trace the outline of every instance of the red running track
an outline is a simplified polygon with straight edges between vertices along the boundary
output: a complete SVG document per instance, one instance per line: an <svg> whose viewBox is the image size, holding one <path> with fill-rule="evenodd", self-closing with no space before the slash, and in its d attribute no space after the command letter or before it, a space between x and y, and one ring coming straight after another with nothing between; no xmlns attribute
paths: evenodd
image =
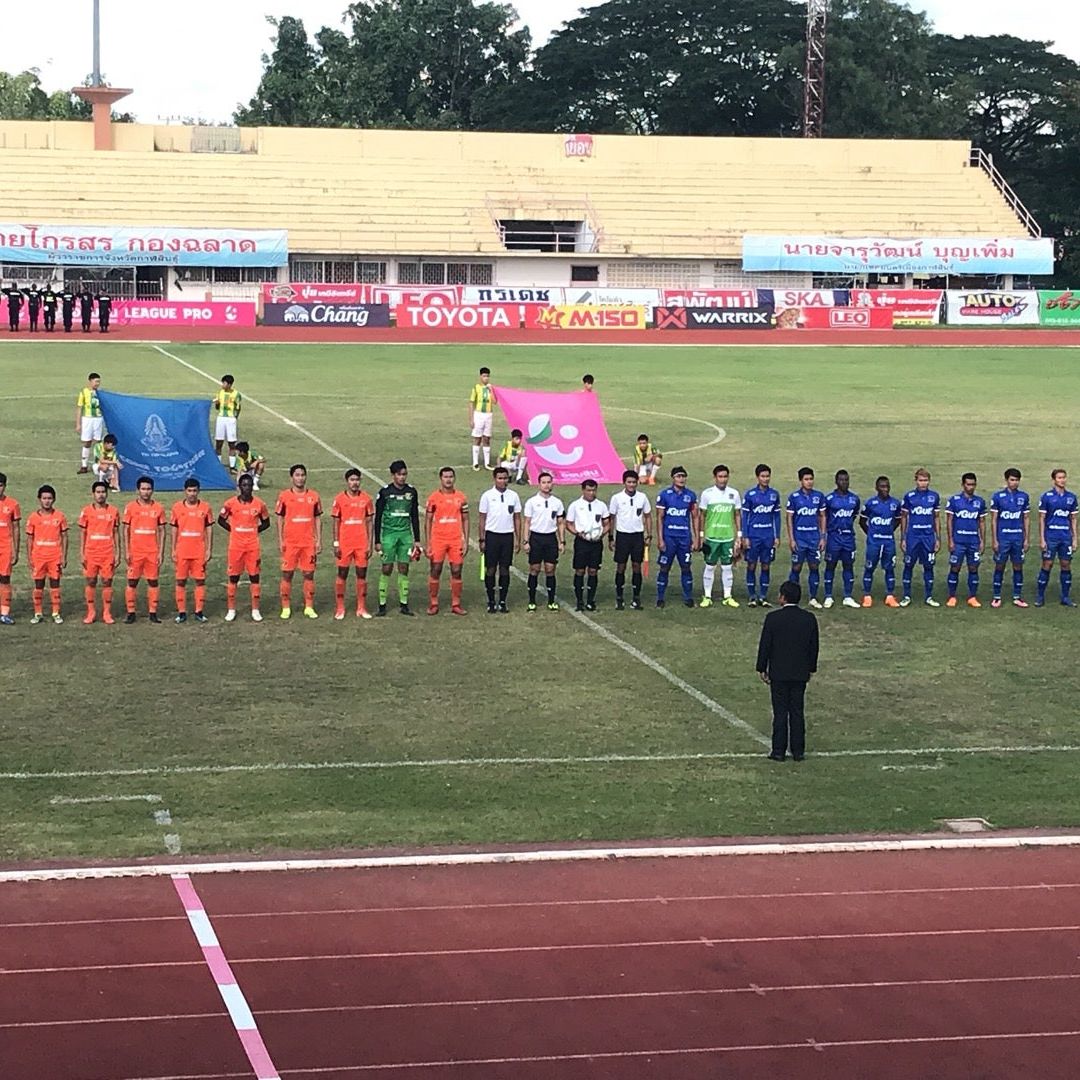
<svg viewBox="0 0 1080 1080"><path fill-rule="evenodd" d="M1080 849L829 854L208 875L192 878L280 1077L481 1080L684 1080L689 1077L786 1078L1073 1078L1080 1053ZM4 1080L218 1080L255 1075L168 877L0 885L0 1059Z"/></svg>

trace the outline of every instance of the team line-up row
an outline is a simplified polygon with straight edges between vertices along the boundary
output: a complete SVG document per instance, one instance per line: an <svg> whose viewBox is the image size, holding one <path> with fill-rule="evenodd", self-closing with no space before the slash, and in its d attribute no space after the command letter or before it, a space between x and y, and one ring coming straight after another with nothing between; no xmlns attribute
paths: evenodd
<svg viewBox="0 0 1080 1080"><path fill-rule="evenodd" d="M716 567L721 567L722 604L734 608L734 565L744 559L750 606L769 606L770 569L782 536L781 494L772 486L769 466L757 466L755 486L742 495L730 483L728 466L718 465L700 497L687 486L687 471L678 465L652 505L633 469L623 473L623 488L605 504L593 479L583 482L581 496L566 506L554 492L552 475L540 473L537 490L523 505L502 466L493 471L493 486L479 499L477 539L489 613L506 613L513 557L524 548L528 563L528 611L536 611L541 571L550 610L557 610L556 566L571 534L576 609L594 610L605 544L615 555L615 609L624 609L627 564L631 569L631 608L638 610L653 537L657 546L656 607L664 608L670 570L679 566L684 605L694 606L693 554L705 555L699 606L711 607ZM934 565L944 537L949 562L947 606L956 606L960 572L967 566L968 605L978 608L979 566L988 541L994 558L992 607L1000 607L1005 569L1012 564L1013 603L1023 608L1023 562L1030 543L1031 500L1015 467L1004 471L1005 484L988 501L978 494L975 474L963 474L961 490L943 503L926 469L915 471L915 487L897 500L885 475L876 479L876 494L864 503L850 488L846 470L835 473L835 489L826 495L814 487L814 470L803 468L784 508L793 582L807 565L810 606L832 608L835 569L841 567L844 606L871 607L874 571L882 567L889 607L909 606L915 565L923 568L924 602L934 608ZM110 485L98 480L77 520L87 611L83 622L95 622L98 583L102 592L102 622L111 623L112 583L118 565L126 568L126 623L136 622L137 587L145 577L150 622L159 622L160 573L167 537L175 574L176 622L187 622L187 586L194 584L194 619L205 622L206 568L213 554L215 523L227 532L227 621L235 620L237 587L245 575L251 584L252 619L261 621L261 533L271 525L270 507L253 493L253 476L245 474L216 517L192 478L167 517L149 477L139 478L136 497L121 510L109 503ZM330 508L336 566L336 619L344 618L346 586L351 569L356 577L356 615L367 618L366 579L370 554L380 560L377 615L386 615L391 577L396 567L399 611L409 616L409 565L426 553L429 560L429 614L437 614L443 566L450 563L452 613L462 615L463 562L470 547L470 508L450 466L439 470L439 487L426 499L421 533L420 499L403 460L389 466L392 479L373 500L362 488L362 473L351 467ZM315 568L323 547L322 498L307 486L307 469L299 463L290 469L290 487L279 493L274 512L281 563L281 618L290 618L293 576L300 570L305 616L315 618ZM54 622L61 623L61 578L68 561L69 527L51 485L37 491L38 506L25 521L35 623L43 622L46 583ZM1038 505L1041 556L1036 605L1042 606L1053 563L1060 564L1061 604L1071 607L1071 557L1077 542L1078 499L1066 486L1066 470L1055 469ZM21 511L0 473L0 624L13 623L11 571L20 559ZM866 536L862 602L853 597L857 525ZM902 556L902 598L894 596L897 549ZM825 563L824 604L818 600L821 562Z"/></svg>

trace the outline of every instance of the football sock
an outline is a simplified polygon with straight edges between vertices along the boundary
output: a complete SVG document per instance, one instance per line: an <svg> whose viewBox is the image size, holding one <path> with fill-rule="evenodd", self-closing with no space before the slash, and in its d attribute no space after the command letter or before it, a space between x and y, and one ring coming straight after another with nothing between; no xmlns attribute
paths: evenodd
<svg viewBox="0 0 1080 1080"><path fill-rule="evenodd" d="M910 567L905 565L902 575L902 581L903 595L910 598L912 586L912 571Z"/></svg>
<svg viewBox="0 0 1080 1080"><path fill-rule="evenodd" d="M367 584L366 577L357 576L355 584L357 606L358 610L362 610L366 609L366 590Z"/></svg>
<svg viewBox="0 0 1080 1080"><path fill-rule="evenodd" d="M808 590L811 597L816 597L819 588L820 580L820 572L815 568L811 568L808 572Z"/></svg>
<svg viewBox="0 0 1080 1080"><path fill-rule="evenodd" d="M493 569L491 574L485 577L485 589L489 605L495 605L495 574Z"/></svg>
<svg viewBox="0 0 1080 1080"><path fill-rule="evenodd" d="M206 585L197 583L194 588L194 594L195 608L196 612L202 612L205 606L206 592Z"/></svg>
<svg viewBox="0 0 1080 1080"><path fill-rule="evenodd" d="M926 598L930 597L932 593L934 585L934 573L932 569L928 567L924 567L923 573L924 591Z"/></svg>
<svg viewBox="0 0 1080 1080"><path fill-rule="evenodd" d="M230 454L228 459L230 468L236 469L236 463L237 459L235 454Z"/></svg>
<svg viewBox="0 0 1080 1080"><path fill-rule="evenodd" d="M61 592L60 588L50 588L50 597L52 613L55 615L60 613L61 609Z"/></svg>
<svg viewBox="0 0 1080 1080"><path fill-rule="evenodd" d="M871 592L873 579L873 570L868 564L864 569L862 581L863 592L868 594Z"/></svg>
<svg viewBox="0 0 1080 1080"><path fill-rule="evenodd" d="M93 612L95 608L96 598L96 590L94 586L86 585L84 588L84 594L88 612Z"/></svg>
<svg viewBox="0 0 1080 1080"><path fill-rule="evenodd" d="M593 603L597 594L598 584L598 575L592 575L588 577L587 592L588 602Z"/></svg>
<svg viewBox="0 0 1080 1080"><path fill-rule="evenodd" d="M850 598L852 595L855 577L853 565L845 565L842 570L842 578L844 594L845 598Z"/></svg>
<svg viewBox="0 0 1080 1080"><path fill-rule="evenodd" d="M1023 570L1013 570L1013 592L1014 598L1020 598L1022 592L1024 581Z"/></svg>
<svg viewBox="0 0 1080 1080"><path fill-rule="evenodd" d="M734 571L732 566L721 566L721 573L722 587L725 599L731 597L733 591Z"/></svg>
<svg viewBox="0 0 1080 1080"><path fill-rule="evenodd" d="M834 583L835 571L835 567L830 568L827 566L824 572L824 596L832 596Z"/></svg>
<svg viewBox="0 0 1080 1080"><path fill-rule="evenodd" d="M451 579L451 598L453 607L461 607L463 585L463 577L451 578Z"/></svg>
<svg viewBox="0 0 1080 1080"><path fill-rule="evenodd" d="M615 591L617 600L622 601L624 595L625 579L625 571L617 571L614 577Z"/></svg>
<svg viewBox="0 0 1080 1080"><path fill-rule="evenodd" d="M303 579L302 592L304 604L306 608L314 608L316 587L314 579Z"/></svg>
<svg viewBox="0 0 1080 1080"><path fill-rule="evenodd" d="M499 574L499 599L501 603L505 603L507 599L510 582L510 574L508 568L502 568Z"/></svg>
<svg viewBox="0 0 1080 1080"><path fill-rule="evenodd" d="M250 585L251 599L252 608L257 609L260 607L261 597L261 583L252 582ZM235 596L235 586L234 588L234 598Z"/></svg>
<svg viewBox="0 0 1080 1080"><path fill-rule="evenodd" d="M583 603L584 576L575 574L573 586L576 599L578 604Z"/></svg>
<svg viewBox="0 0 1080 1080"><path fill-rule="evenodd" d="M345 602L346 584L345 580L339 577L335 581L335 596L336 610L340 611L344 611Z"/></svg>
<svg viewBox="0 0 1080 1080"><path fill-rule="evenodd" d="M437 604L439 599L440 583L440 579L430 575L428 579L429 595L429 599L432 604Z"/></svg>
<svg viewBox="0 0 1080 1080"><path fill-rule="evenodd" d="M284 610L291 607L291 582L281 580L279 587L279 591L281 606Z"/></svg>
<svg viewBox="0 0 1080 1080"><path fill-rule="evenodd" d="M126 609L128 613L134 613L136 609L136 588L131 586L125 586L125 597Z"/></svg>
<svg viewBox="0 0 1080 1080"><path fill-rule="evenodd" d="M801 571L801 565L797 568L793 566L789 574L788 581L795 583L799 583Z"/></svg>
<svg viewBox="0 0 1080 1080"><path fill-rule="evenodd" d="M186 613L186 588L180 585L176 585L174 589L176 609L178 613Z"/></svg>
<svg viewBox="0 0 1080 1080"><path fill-rule="evenodd" d="M113 587L109 585L102 587L102 599L103 611L107 612L110 610L113 598Z"/></svg>
<svg viewBox="0 0 1080 1080"><path fill-rule="evenodd" d="M979 576L977 572L969 570L967 580L969 595L973 597L977 594L979 583Z"/></svg>
<svg viewBox="0 0 1080 1080"><path fill-rule="evenodd" d="M1061 569L1060 574L1061 598L1064 600L1070 598L1072 578L1071 569L1067 570Z"/></svg>
<svg viewBox="0 0 1080 1080"><path fill-rule="evenodd" d="M635 600L640 598L641 588L642 588L643 576L641 571L632 571L632 585L633 597Z"/></svg>
<svg viewBox="0 0 1080 1080"><path fill-rule="evenodd" d="M748 594L751 599L755 599L757 594L756 575L755 570L747 569L746 574L746 581Z"/></svg>
<svg viewBox="0 0 1080 1080"><path fill-rule="evenodd" d="M884 569L886 589L890 594L894 592L896 584L896 578L894 564L890 564Z"/></svg>
<svg viewBox="0 0 1080 1080"><path fill-rule="evenodd" d="M957 591L959 578L959 572L955 569L950 569L947 578L948 593L949 597L954 597Z"/></svg>
<svg viewBox="0 0 1080 1080"><path fill-rule="evenodd" d="M681 582L684 599L689 601L693 596L693 574L691 568L683 568L681 575Z"/></svg>
<svg viewBox="0 0 1080 1080"><path fill-rule="evenodd" d="M35 587L32 594L33 602L33 606L35 614L41 614L43 610L43 604L44 590L40 588Z"/></svg>
<svg viewBox="0 0 1080 1080"><path fill-rule="evenodd" d="M409 587L410 583L407 575L403 575L399 573L397 580L397 586L399 602L402 605L407 605L409 598Z"/></svg>
<svg viewBox="0 0 1080 1080"><path fill-rule="evenodd" d="M1040 569L1037 579L1037 596L1040 601L1044 599L1045 592L1050 578L1050 571L1045 569Z"/></svg>
<svg viewBox="0 0 1080 1080"><path fill-rule="evenodd" d="M530 603L535 603L539 577L538 573L530 572L528 576L528 595Z"/></svg>
<svg viewBox="0 0 1080 1080"><path fill-rule="evenodd" d="M12 597L12 587L9 583L0 585L0 614L9 614Z"/></svg>
<svg viewBox="0 0 1080 1080"><path fill-rule="evenodd" d="M484 445L482 448L485 469L486 468L490 467L491 450L489 445Z"/></svg>
<svg viewBox="0 0 1080 1080"><path fill-rule="evenodd" d="M90 460L91 448L84 445L81 449L81 464L84 468L88 466Z"/></svg>
<svg viewBox="0 0 1080 1080"><path fill-rule="evenodd" d="M477 445L472 445L472 463L474 466L479 464L480 454L480 447Z"/></svg>
<svg viewBox="0 0 1080 1080"><path fill-rule="evenodd" d="M548 603L555 603L556 587L556 579L555 575L546 575L546 584L548 595Z"/></svg>
<svg viewBox="0 0 1080 1080"><path fill-rule="evenodd" d="M715 574L715 567L707 564L704 569L702 582L703 594L706 598L711 598L712 594Z"/></svg>
<svg viewBox="0 0 1080 1080"><path fill-rule="evenodd" d="M995 599L1000 599L1003 584L1004 574L1004 566L1000 567L995 567L992 582L992 594ZM1015 587L1015 571L1014 573L1014 589Z"/></svg>
<svg viewBox="0 0 1080 1080"><path fill-rule="evenodd" d="M160 587L156 585L152 586L148 586L147 592L148 594L148 608L151 613L157 613L159 602Z"/></svg>
<svg viewBox="0 0 1080 1080"><path fill-rule="evenodd" d="M669 570L665 567L658 571L656 580L657 596L657 601L662 601L665 599L666 589L668 584Z"/></svg>
<svg viewBox="0 0 1080 1080"><path fill-rule="evenodd" d="M378 585L378 601L380 606L386 605L389 589L389 575L384 574L380 574Z"/></svg>
<svg viewBox="0 0 1080 1080"><path fill-rule="evenodd" d="M760 572L759 585L759 597L764 600L767 596L770 584L771 576L771 571L767 566L763 566Z"/></svg>
<svg viewBox="0 0 1080 1080"><path fill-rule="evenodd" d="M229 581L226 586L227 608L229 610L235 610L236 606L237 589L237 585Z"/></svg>

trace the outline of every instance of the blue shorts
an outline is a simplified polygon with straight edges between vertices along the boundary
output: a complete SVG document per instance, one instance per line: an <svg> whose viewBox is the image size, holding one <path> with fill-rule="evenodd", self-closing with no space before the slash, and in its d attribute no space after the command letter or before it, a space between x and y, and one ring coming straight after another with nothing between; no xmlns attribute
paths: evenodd
<svg viewBox="0 0 1080 1080"><path fill-rule="evenodd" d="M797 546L796 551L791 555L792 566L801 565L805 563L815 567L819 564L821 557L821 552L817 545L812 546L805 546L796 540Z"/></svg>
<svg viewBox="0 0 1080 1080"><path fill-rule="evenodd" d="M840 562L845 566L850 567L854 561L856 553L853 539L846 543L836 543L831 540L827 540L825 558L827 563L833 564Z"/></svg>
<svg viewBox="0 0 1080 1080"><path fill-rule="evenodd" d="M747 563L753 564L760 563L768 565L774 561L776 552L776 541L771 535L768 539L751 538L749 547L746 556Z"/></svg>
<svg viewBox="0 0 1080 1080"><path fill-rule="evenodd" d="M1000 540L997 554L994 559L996 565L1002 566L1011 561L1015 567L1022 564L1024 560L1024 552L1022 539L1008 541Z"/></svg>
<svg viewBox="0 0 1080 1080"><path fill-rule="evenodd" d="M681 535L674 537L664 535L665 551L658 553L658 567L665 569L676 563L685 569L689 568L692 562L691 541L689 535Z"/></svg>
<svg viewBox="0 0 1080 1080"><path fill-rule="evenodd" d="M980 562L981 554L977 546L957 543L949 554L949 563L950 567L958 568L963 565L966 559L969 568L977 568Z"/></svg>
<svg viewBox="0 0 1080 1080"><path fill-rule="evenodd" d="M1042 552L1042 557L1044 561L1062 560L1067 561L1071 560L1073 554L1073 550L1071 544L1071 540L1065 541L1050 540L1047 547Z"/></svg>
<svg viewBox="0 0 1080 1080"><path fill-rule="evenodd" d="M920 540L908 544L904 559L904 567L911 567L919 563L927 568L934 566L936 554L933 549L933 542L926 543Z"/></svg>
<svg viewBox="0 0 1080 1080"><path fill-rule="evenodd" d="M884 568L891 569L895 561L896 555L896 545L895 540L879 541L868 538L865 551L866 565L871 570L879 564Z"/></svg>

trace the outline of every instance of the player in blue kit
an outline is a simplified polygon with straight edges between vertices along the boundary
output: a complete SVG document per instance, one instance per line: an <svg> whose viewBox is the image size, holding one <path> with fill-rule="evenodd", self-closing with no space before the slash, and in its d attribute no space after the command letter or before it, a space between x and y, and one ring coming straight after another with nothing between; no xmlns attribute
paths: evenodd
<svg viewBox="0 0 1080 1080"><path fill-rule="evenodd" d="M660 492L656 499L658 550L657 594L656 607L664 608L670 568L677 563L681 569L681 578L684 606L694 607L693 590L692 553L699 549L696 494L686 486L687 470L677 465L670 473L672 484Z"/></svg>
<svg viewBox="0 0 1080 1080"><path fill-rule="evenodd" d="M1009 468L1004 471L1005 487L994 493L990 503L991 529L994 559L993 590L992 608L998 608L1002 605L1001 595L1006 563L1011 561L1013 569L1013 604L1023 609L1029 605L1022 599L1023 579L1023 562L1029 546L1030 532L1030 496L1019 488L1021 473L1017 468Z"/></svg>
<svg viewBox="0 0 1080 1080"><path fill-rule="evenodd" d="M960 571L966 560L968 571L967 579L968 593L967 606L981 608L977 595L979 580L979 566L985 543L986 500L976 494L977 476L969 471L961 476L962 490L949 498L946 504L946 533L949 551L948 596L946 606L952 608L958 605L957 593Z"/></svg>
<svg viewBox="0 0 1080 1080"><path fill-rule="evenodd" d="M913 569L917 563L922 565L926 606L941 607L933 597L935 556L940 548L940 524L939 519L940 495L929 487L931 475L924 467L914 473L916 487L906 493L901 503L901 548L903 555L902 584L904 593L899 606L904 607L910 606Z"/></svg>
<svg viewBox="0 0 1080 1080"><path fill-rule="evenodd" d="M807 606L820 609L822 605L817 598L819 582L819 566L825 543L825 495L814 488L814 471L808 467L802 467L798 472L800 487L788 497L786 506L788 534L792 565L788 580L798 584L804 562L808 565L808 589L810 596Z"/></svg>
<svg viewBox="0 0 1080 1080"><path fill-rule="evenodd" d="M824 584L824 608L830 608L834 605L833 592L835 570L838 562L842 565L843 606L857 609L859 605L852 596L856 547L855 525L861 506L861 499L849 490L850 477L846 470L839 470L835 475L836 489L825 497L826 542Z"/></svg>
<svg viewBox="0 0 1080 1080"><path fill-rule="evenodd" d="M866 501L859 518L859 526L867 536L863 582L863 607L871 607L873 603L871 594L874 570L880 564L883 570L886 588L885 606L898 607L899 603L894 595L895 585L896 532L901 518L901 501L891 495L890 479L886 476L879 476L875 483L876 495Z"/></svg>
<svg viewBox="0 0 1080 1080"><path fill-rule="evenodd" d="M770 570L781 534L781 497L779 492L770 486L771 470L768 465L760 464L755 469L757 484L743 495L742 512L749 606L771 607L767 598L770 582ZM759 563L761 568L759 580L757 574Z"/></svg>
<svg viewBox="0 0 1080 1080"><path fill-rule="evenodd" d="M1066 489L1067 472L1059 467L1051 472L1053 486L1041 496L1039 507L1040 515L1040 544L1042 556L1042 565L1038 576L1036 606L1041 608L1045 601L1045 593L1055 559L1059 562L1060 572L1061 605L1071 607L1077 606L1070 596L1072 579L1071 570L1071 559L1077 544L1077 521L1078 501L1076 495Z"/></svg>

